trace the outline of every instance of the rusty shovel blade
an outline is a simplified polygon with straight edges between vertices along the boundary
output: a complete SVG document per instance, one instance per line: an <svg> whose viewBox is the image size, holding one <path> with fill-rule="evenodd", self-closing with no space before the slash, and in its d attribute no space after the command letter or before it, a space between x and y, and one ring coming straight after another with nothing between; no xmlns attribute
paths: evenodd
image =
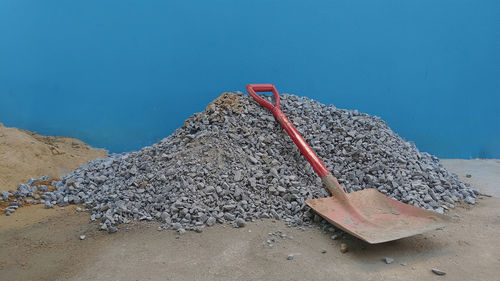
<svg viewBox="0 0 500 281"><path fill-rule="evenodd" d="M375 189L371 188L346 194L348 200L340 200L335 197L330 197L306 200L306 204L310 206L313 210L329 222L354 236L359 238L371 244L381 243L419 234L428 231L444 227L446 222L449 221L449 217L435 212L416 207L397 201L386 196Z"/></svg>

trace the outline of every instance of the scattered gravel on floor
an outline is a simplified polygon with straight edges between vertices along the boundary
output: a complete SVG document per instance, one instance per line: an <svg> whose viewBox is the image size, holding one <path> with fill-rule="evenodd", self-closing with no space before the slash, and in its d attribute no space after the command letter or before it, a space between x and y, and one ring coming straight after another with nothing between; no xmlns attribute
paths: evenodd
<svg viewBox="0 0 500 281"><path fill-rule="evenodd" d="M385 257L384 260L384 261L386 264L390 264L395 261L394 260L394 259L389 257Z"/></svg>
<svg viewBox="0 0 500 281"><path fill-rule="evenodd" d="M288 255L287 260L293 260L294 256L295 255L292 254Z"/></svg>
<svg viewBox="0 0 500 281"><path fill-rule="evenodd" d="M116 231L116 225L134 220L159 221L167 228L194 230L201 226L211 226L217 223L230 223L238 225L261 218L282 219L287 225L296 226L322 220L305 203L306 199L330 196L316 174L272 115L249 97L240 93L226 93L188 120L170 136L153 145L134 152L112 155L107 158L90 161L56 183L56 190L44 193L37 202L49 207L83 203L91 212L91 221L99 221L102 229L112 233ZM313 100L292 95L281 95L281 108L348 193L366 188L376 188L387 196L412 205L440 212L454 208L455 201L464 201L473 205L478 191L461 182L456 175L449 173L434 156L419 151L413 143L407 142L392 131L382 119L352 110L347 110L325 105ZM13 196L21 198L33 195L32 186L21 184ZM7 200L11 195L2 192L0 199Z"/></svg>

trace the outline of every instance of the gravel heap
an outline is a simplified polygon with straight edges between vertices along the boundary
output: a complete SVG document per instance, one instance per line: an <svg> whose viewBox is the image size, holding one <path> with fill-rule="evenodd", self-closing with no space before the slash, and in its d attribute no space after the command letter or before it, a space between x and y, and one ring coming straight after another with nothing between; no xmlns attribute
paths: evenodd
<svg viewBox="0 0 500 281"><path fill-rule="evenodd" d="M330 196L318 177L270 112L242 93L225 93L203 111L190 118L170 136L139 151L112 155L108 158L91 161L54 183L57 190L44 193L39 201L49 208L56 204L61 206L82 203L92 212L91 219L100 221L102 230L116 231L115 225L136 220L157 220L163 223L160 228L172 228L180 231L189 230L202 231L205 226L230 222L236 227L243 227L246 222L259 218L283 219L288 225L307 224L318 218L305 203L306 199ZM338 109L332 105L328 106L307 98L300 98L294 95L281 95L281 108L348 193L370 187L377 188L380 192L400 201L441 213L453 207L456 201L464 201L473 205L478 191L466 185L442 166L436 157L418 151L414 144L407 142L392 131L382 119L352 110ZM29 196L29 187L24 187L24 195Z"/></svg>

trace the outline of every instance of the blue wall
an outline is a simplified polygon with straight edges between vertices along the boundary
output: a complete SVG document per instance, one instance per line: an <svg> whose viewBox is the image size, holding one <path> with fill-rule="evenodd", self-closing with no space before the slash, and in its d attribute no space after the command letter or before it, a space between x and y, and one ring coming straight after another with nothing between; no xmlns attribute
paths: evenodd
<svg viewBox="0 0 500 281"><path fill-rule="evenodd" d="M74 136L98 147L104 147L116 152L137 149L167 136L194 112L200 111L223 91L243 90L246 83L273 82L280 91L311 97L325 103L381 116L400 135L415 142L420 149L444 157L500 157L500 0L392 0L267 1L259 0L246 1L224 0L200 1L97 0L73 1L1 0L0 5L0 122L45 134Z"/></svg>

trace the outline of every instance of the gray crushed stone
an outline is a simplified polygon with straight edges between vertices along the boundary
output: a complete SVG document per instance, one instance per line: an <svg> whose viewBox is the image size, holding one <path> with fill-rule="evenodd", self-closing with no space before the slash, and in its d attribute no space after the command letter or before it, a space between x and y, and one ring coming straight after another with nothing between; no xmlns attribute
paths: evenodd
<svg viewBox="0 0 500 281"><path fill-rule="evenodd" d="M164 229L195 230L218 223L229 223L242 227L247 222L262 218L280 219L290 226L298 226L322 220L305 204L305 199L323 197L330 195L308 163L269 111L263 108L246 95L236 93L227 95L224 101L239 100L230 105L210 104L205 111L196 114L170 136L155 144L133 152L112 155L107 158L90 161L56 183L56 191L45 192L37 202L49 208L71 204L83 204L91 213L90 220L100 222L100 229L114 233L117 225L135 220L159 221ZM366 188L375 188L390 197L412 205L439 212L454 208L455 201L464 201L473 205L478 191L463 183L441 165L436 157L418 150L413 143L407 142L392 131L382 119L352 110L347 110L325 105L313 100L292 95L281 95L281 108L348 193ZM0 199L8 200L9 196L20 198L32 196L34 191L29 183L20 186L14 195L2 192Z"/></svg>
<svg viewBox="0 0 500 281"><path fill-rule="evenodd" d="M244 219L242 218L237 218L235 221L237 227L245 227L246 225L246 223Z"/></svg>

